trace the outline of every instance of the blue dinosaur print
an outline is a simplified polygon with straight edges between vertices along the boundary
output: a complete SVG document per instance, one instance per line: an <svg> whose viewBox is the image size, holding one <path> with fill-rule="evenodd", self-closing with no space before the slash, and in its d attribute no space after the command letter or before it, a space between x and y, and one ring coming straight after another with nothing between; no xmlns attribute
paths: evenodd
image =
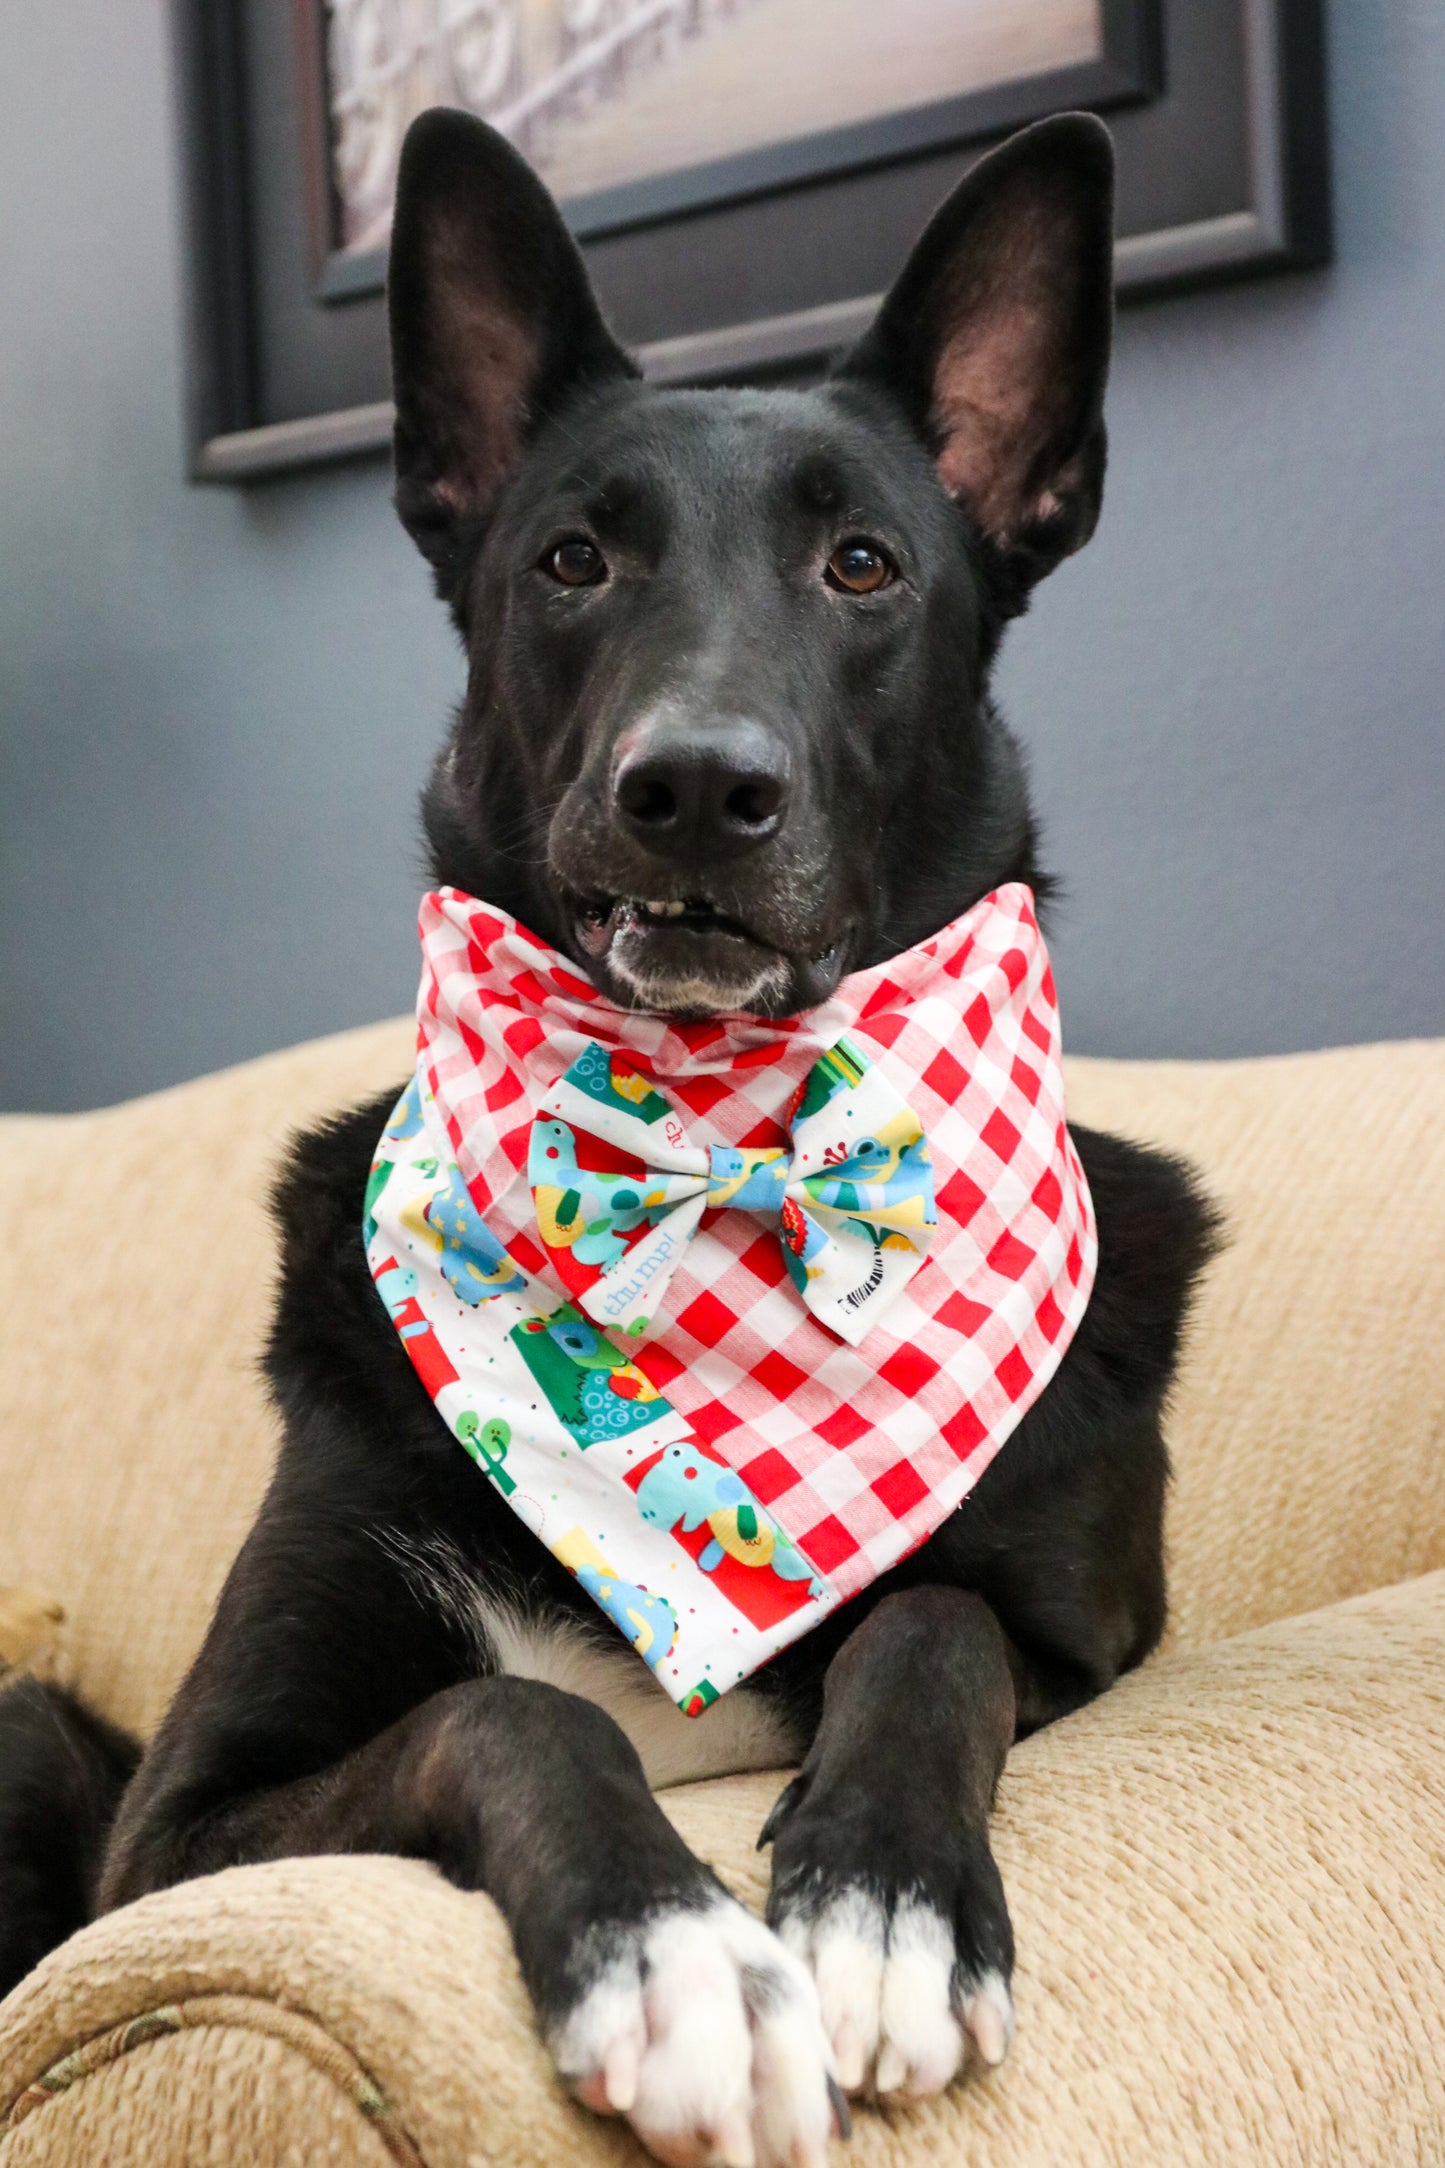
<svg viewBox="0 0 1445 2168"><path fill-rule="evenodd" d="M766 1513L735 1472L704 1457L690 1444L670 1444L637 1486L638 1511L648 1524L672 1532L680 1522L684 1533L693 1533L706 1522L713 1535L697 1561L704 1572L715 1572L726 1554L748 1565L767 1566L784 1581L808 1580L813 1598L825 1593L806 1558Z"/></svg>
<svg viewBox="0 0 1445 2168"><path fill-rule="evenodd" d="M590 1172L577 1166L575 1134L565 1122L555 1119L538 1119L533 1126L529 1149L528 1179L534 1192L540 1230L549 1248L571 1248L580 1263L608 1270L626 1255L626 1245L620 1237L648 1224L665 1210L665 1205L647 1206L639 1183L626 1176Z"/></svg>
<svg viewBox="0 0 1445 2168"><path fill-rule="evenodd" d="M781 1213L791 1164L788 1152L776 1148L744 1149L712 1145L709 1149L709 1204L714 1207L728 1205L764 1214Z"/></svg>
<svg viewBox="0 0 1445 2168"><path fill-rule="evenodd" d="M819 1202L850 1213L878 1212L913 1199L931 1198L932 1184L931 1161L926 1140L917 1134L903 1144L890 1143L871 1136L860 1139L851 1149L847 1176L815 1178L812 1187Z"/></svg>
<svg viewBox="0 0 1445 2168"><path fill-rule="evenodd" d="M677 1632L676 1616L669 1602L595 1564L583 1564L578 1568L577 1579L636 1650L655 1669L671 1651Z"/></svg>
<svg viewBox="0 0 1445 2168"><path fill-rule="evenodd" d="M524 1290L525 1279L477 1212L460 1169L452 1166L445 1186L437 1190L426 1204L425 1219L441 1241L440 1268L453 1294L473 1308L503 1292Z"/></svg>
<svg viewBox="0 0 1445 2168"><path fill-rule="evenodd" d="M419 1134L423 1126L419 1078L414 1075L389 1117L383 1135L385 1142L404 1142Z"/></svg>

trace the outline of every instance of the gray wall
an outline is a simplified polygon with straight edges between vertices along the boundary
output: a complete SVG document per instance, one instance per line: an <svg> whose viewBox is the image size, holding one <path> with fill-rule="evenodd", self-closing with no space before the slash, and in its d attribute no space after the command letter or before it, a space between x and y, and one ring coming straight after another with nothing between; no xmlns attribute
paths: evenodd
<svg viewBox="0 0 1445 2168"><path fill-rule="evenodd" d="M451 637L388 507L386 472L376 463L230 495L181 483L177 224L162 0L72 0L0 15L0 1107L91 1106L410 1004L419 866L413 795L461 673ZM1004 701L1030 747L1052 860L1068 883L1054 943L1071 1046L1132 1055L1232 1054L1445 1030L1440 897L1445 884L1445 602L1445 17L1436 0L1334 0L1332 46L1340 262L1331 272L1131 309L1122 320L1112 401L1114 464L1099 538L1044 589L1004 661Z"/></svg>

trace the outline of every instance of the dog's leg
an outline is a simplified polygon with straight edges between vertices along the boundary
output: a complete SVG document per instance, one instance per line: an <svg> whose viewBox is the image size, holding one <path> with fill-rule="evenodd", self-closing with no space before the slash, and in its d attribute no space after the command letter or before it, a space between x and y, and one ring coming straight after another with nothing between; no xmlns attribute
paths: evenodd
<svg viewBox="0 0 1445 2168"><path fill-rule="evenodd" d="M845 1643L826 1672L822 1720L800 1775L782 1794L759 1840L775 1844L769 1922L813 1971L844 2088L921 2096L945 2087L971 2052L988 2065L1002 2061L1012 2034L1013 1939L1002 1883L990 1850L986 1827L996 1784L1015 1731L1017 1658L989 1606L977 1594L927 1585L887 1595Z"/></svg>
<svg viewBox="0 0 1445 2168"><path fill-rule="evenodd" d="M239 1862L317 1853L386 1852L433 1860L458 1887L487 1891L507 1919L527 1987L563 2077L590 2108L626 2115L644 2144L665 2162L817 2168L842 2109L808 1970L690 1852L652 1799L637 1753L611 1718L591 1703L534 1680L491 1675L459 1683L431 1697L327 1771L242 1798L186 1824L180 1789L161 1777L140 1814L127 1816L109 1866L101 1902L115 1905L151 1886Z"/></svg>
<svg viewBox="0 0 1445 2168"><path fill-rule="evenodd" d="M47 1953L88 1921L105 1843L124 1788L140 1756L135 1744L57 1687L24 1678L0 1691L0 1999Z"/></svg>

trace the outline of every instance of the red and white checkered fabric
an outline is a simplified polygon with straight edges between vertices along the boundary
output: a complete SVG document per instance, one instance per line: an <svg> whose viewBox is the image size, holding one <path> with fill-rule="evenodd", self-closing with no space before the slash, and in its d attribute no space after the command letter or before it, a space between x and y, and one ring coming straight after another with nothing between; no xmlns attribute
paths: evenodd
<svg viewBox="0 0 1445 2168"><path fill-rule="evenodd" d="M907 953L844 980L828 1004L780 1022L738 1015L691 1023L617 1008L560 956L499 910L449 888L425 897L420 919L424 964L419 1003L419 1061L479 1213L519 1266L566 1297L539 1241L525 1169L534 1109L591 1040L622 1053L682 1110L691 1139L743 1147L785 1146L788 1103L813 1063L845 1033L921 1117L933 1162L939 1225L925 1262L858 1347L843 1344L808 1313L786 1272L776 1227L739 1209L709 1213L686 1251L648 1338L626 1349L700 1440L726 1461L843 1600L923 1541L966 1495L1056 1370L1089 1301L1098 1253L1092 1200L1066 1124L1054 980L1027 886L1010 883Z"/></svg>

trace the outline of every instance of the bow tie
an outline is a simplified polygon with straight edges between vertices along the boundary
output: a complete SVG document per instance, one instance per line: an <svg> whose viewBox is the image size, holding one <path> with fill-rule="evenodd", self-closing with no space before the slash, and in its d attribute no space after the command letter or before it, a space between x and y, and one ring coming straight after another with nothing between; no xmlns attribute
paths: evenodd
<svg viewBox="0 0 1445 2168"><path fill-rule="evenodd" d="M693 1143L675 1106L623 1057L592 1041L541 1104L531 1130L528 1170L542 1242L570 1293L593 1320L635 1336L645 1333L704 1211L733 1207L776 1220L788 1275L811 1314L850 1345L860 1342L922 1264L936 1224L933 1171L920 1120L885 1077L842 1038L809 1071L789 1113L790 1148L749 1149Z"/></svg>

